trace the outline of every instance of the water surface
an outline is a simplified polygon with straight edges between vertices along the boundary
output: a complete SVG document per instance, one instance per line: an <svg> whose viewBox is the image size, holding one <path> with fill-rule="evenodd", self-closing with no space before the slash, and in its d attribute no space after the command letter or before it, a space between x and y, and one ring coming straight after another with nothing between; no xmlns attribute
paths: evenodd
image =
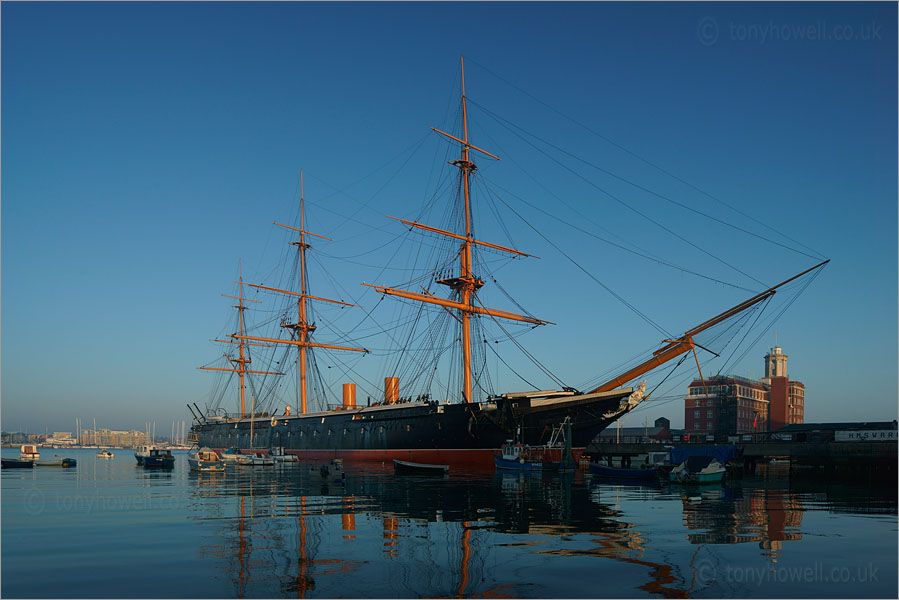
<svg viewBox="0 0 899 600"><path fill-rule="evenodd" d="M223 473L190 473L182 451L172 472L152 471L137 467L132 451L116 450L114 460L96 460L94 450L42 450L45 459L57 453L79 459L77 469L2 470L2 553L0 591L4 597L249 597L363 598L428 597L889 597L897 597L897 499L895 486L876 486L790 479L785 469L761 469L757 475L720 486L688 489L677 486L642 487L603 481L581 472L562 477L505 473L452 471L448 477L394 475L391 466L346 464L343 482L326 482L310 473L310 464L236 468ZM3 456L16 456L17 450L3 449Z"/></svg>

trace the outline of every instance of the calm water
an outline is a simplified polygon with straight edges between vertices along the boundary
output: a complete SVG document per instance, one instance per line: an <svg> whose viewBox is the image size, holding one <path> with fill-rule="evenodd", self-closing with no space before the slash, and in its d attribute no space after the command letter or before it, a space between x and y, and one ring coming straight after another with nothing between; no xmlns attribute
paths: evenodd
<svg viewBox="0 0 899 600"><path fill-rule="evenodd" d="M796 482L774 468L753 477L703 491L607 484L581 472L569 477L454 472L446 478L395 476L390 467L346 465L345 483L323 485L310 475L308 466L246 467L219 473L189 473L184 452L178 453L174 472L152 472L137 467L132 451L117 450L113 461L97 460L93 450L43 450L43 459L57 453L79 459L77 469L2 470L2 554L0 588L3 597L305 597L309 598L426 597L897 597L897 499L895 485L877 488L815 481ZM3 456L15 456L16 450L3 449Z"/></svg>

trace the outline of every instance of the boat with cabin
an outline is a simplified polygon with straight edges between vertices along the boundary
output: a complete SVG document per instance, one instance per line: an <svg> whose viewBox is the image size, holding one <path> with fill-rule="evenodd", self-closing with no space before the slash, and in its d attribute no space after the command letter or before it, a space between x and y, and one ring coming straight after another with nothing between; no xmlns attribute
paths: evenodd
<svg viewBox="0 0 899 600"><path fill-rule="evenodd" d="M32 444L24 444L20 448L19 460L27 460L34 461L40 459L40 453L37 446Z"/></svg>
<svg viewBox="0 0 899 600"><path fill-rule="evenodd" d="M150 455L151 452L157 449L156 445L139 445L135 452L135 458L137 462L138 466L143 466L146 458Z"/></svg>
<svg viewBox="0 0 899 600"><path fill-rule="evenodd" d="M107 449L104 449L99 451L96 455L97 460L98 459L113 459L114 457L114 453L113 453Z"/></svg>
<svg viewBox="0 0 899 600"><path fill-rule="evenodd" d="M280 446L269 449L269 456L273 459L276 464L293 463L300 462L297 456L293 454L285 453L284 448Z"/></svg>
<svg viewBox="0 0 899 600"><path fill-rule="evenodd" d="M546 444L534 446L520 442L520 429L516 431L518 441L507 440L494 455L494 464L497 469L524 471L549 471L570 470L574 469L570 443L570 419L566 418L562 423L553 427L549 440Z"/></svg>
<svg viewBox="0 0 899 600"><path fill-rule="evenodd" d="M265 452L255 452L248 455L246 455L249 460L248 464L255 466L273 466L275 462L274 458Z"/></svg>
<svg viewBox="0 0 899 600"><path fill-rule="evenodd" d="M551 470L552 462L547 455L543 446L532 447L522 443L513 443L511 439L501 446L499 453L494 455L494 464L497 469L502 469L522 471L536 471Z"/></svg>
<svg viewBox="0 0 899 600"><path fill-rule="evenodd" d="M142 467L149 469L169 469L174 468L175 458L171 451L167 449L161 449L152 447L143 458Z"/></svg>
<svg viewBox="0 0 899 600"><path fill-rule="evenodd" d="M187 456L188 463L191 471L225 471L225 466L223 461L219 455L209 448L203 447L204 448L192 449Z"/></svg>

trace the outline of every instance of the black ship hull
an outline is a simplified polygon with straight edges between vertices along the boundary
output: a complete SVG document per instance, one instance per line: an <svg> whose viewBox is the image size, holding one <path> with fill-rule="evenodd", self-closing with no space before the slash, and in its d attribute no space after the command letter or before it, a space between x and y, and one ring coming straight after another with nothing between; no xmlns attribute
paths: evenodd
<svg viewBox="0 0 899 600"><path fill-rule="evenodd" d="M311 459L338 458L383 462L394 459L443 464L493 465L493 452L505 441L516 438L529 445L547 444L554 427L558 427L566 418L570 419L573 451L577 456L599 432L634 407L638 401L627 401L633 390L626 388L600 394L577 395L569 394L550 397L499 397L486 402L466 404L443 404L418 402L336 410L293 416L269 416L250 419L214 417L193 426L199 445L217 449L236 447L243 449L262 449L281 446L285 452Z"/></svg>

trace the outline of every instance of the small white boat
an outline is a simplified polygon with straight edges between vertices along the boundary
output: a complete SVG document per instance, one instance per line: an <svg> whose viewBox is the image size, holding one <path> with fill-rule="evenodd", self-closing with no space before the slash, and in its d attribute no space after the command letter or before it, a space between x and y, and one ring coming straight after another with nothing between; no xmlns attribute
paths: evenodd
<svg viewBox="0 0 899 600"><path fill-rule="evenodd" d="M20 449L19 460L28 460L35 461L40 458L40 454L38 450L37 446L33 445L25 444L27 445L22 445Z"/></svg>
<svg viewBox="0 0 899 600"><path fill-rule="evenodd" d="M397 474L429 474L444 475L448 473L449 469L448 465L424 463L418 463L393 459L394 469Z"/></svg>
<svg viewBox="0 0 899 600"><path fill-rule="evenodd" d="M114 453L110 452L109 450L103 449L96 454L96 458L101 459L113 459L114 457Z"/></svg>
<svg viewBox="0 0 899 600"><path fill-rule="evenodd" d="M256 453L248 456L253 466L272 466L276 463L273 458L265 453L261 452Z"/></svg>
<svg viewBox="0 0 899 600"><path fill-rule="evenodd" d="M190 452L187 457L190 469L193 471L224 471L225 468L224 463L218 455L208 447L204 447L199 449L195 449Z"/></svg>
<svg viewBox="0 0 899 600"><path fill-rule="evenodd" d="M220 458L226 462L233 462L237 463L241 462L241 457L245 456L243 455L239 448L232 447L227 450L222 451Z"/></svg>
<svg viewBox="0 0 899 600"><path fill-rule="evenodd" d="M295 463L299 460L297 456L292 454L285 454L283 447L278 446L273 448L269 450L269 456L277 463Z"/></svg>

